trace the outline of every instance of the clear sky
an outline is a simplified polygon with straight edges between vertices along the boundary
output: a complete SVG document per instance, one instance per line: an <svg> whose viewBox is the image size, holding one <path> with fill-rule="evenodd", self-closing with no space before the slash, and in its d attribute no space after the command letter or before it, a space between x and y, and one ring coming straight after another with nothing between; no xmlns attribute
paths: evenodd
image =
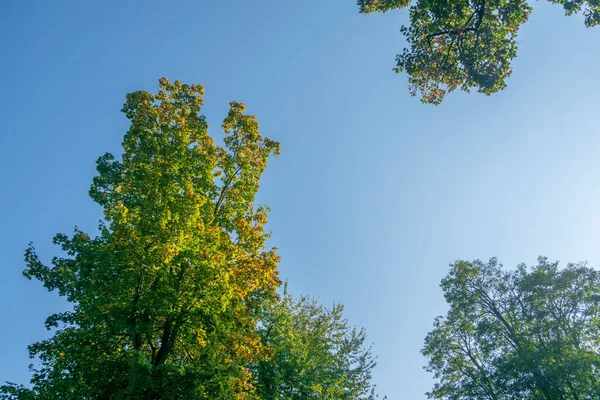
<svg viewBox="0 0 600 400"><path fill-rule="evenodd" d="M560 7L534 1L535 11L520 33L520 48L508 89L493 96L453 94L439 107L423 105L407 93L406 76L393 74L394 56L404 45L398 29L408 16L405 10L382 15L359 16L354 0L250 1L52 1L0 0L0 75L3 81L0 99L0 251L2 255L0 282L0 381L28 381L26 345L47 335L42 323L48 314L66 308L60 298L21 276L24 249L32 240L45 261L58 253L50 241L56 232L70 233L75 225L93 233L102 210L87 197L97 157L107 151L120 153L120 143L128 125L120 110L126 93L141 89L154 91L161 76L205 85L205 113L217 138L230 100L243 101L258 118L263 134L281 142L282 155L269 163L258 200L271 206L270 227L274 234L271 243L281 249L281 274L294 294L310 294L327 303L343 301L350 323L365 327L380 359L373 380L389 399L423 399L434 381L422 368L426 360L418 353L435 316L447 310L438 285L452 260L497 257L507 266L534 262L540 253L560 262L589 260L596 267L600 262L598 231L600 224L600 28L585 29L582 16L565 18Z"/></svg>

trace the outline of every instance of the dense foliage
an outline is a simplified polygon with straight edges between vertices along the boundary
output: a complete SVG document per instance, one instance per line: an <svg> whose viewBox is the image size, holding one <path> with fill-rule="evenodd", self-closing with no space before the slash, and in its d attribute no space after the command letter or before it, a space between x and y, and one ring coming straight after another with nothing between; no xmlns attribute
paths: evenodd
<svg viewBox="0 0 600 400"><path fill-rule="evenodd" d="M264 344L268 347L271 354L267 359L261 361L252 368L256 379L256 387L261 399L270 400L282 399L291 400L329 399L350 400L372 400L376 398L375 389L371 382L371 372L375 365L375 361L371 353L371 349L364 346L366 335L365 331L350 327L342 314L344 306L337 304L328 309L306 296L296 300L286 293L280 300L271 302L265 306L261 322L260 335Z"/></svg>
<svg viewBox="0 0 600 400"><path fill-rule="evenodd" d="M129 94L122 111L132 123L123 141L123 154L120 162L111 153L100 157L89 196L104 208L104 219L95 238L77 229L72 237L58 233L53 242L61 246L64 256L52 259L51 266L44 265L31 245L27 250L25 277L39 279L49 291L55 290L72 304L72 310L47 317L46 325L54 336L29 346L30 357L35 358L29 387L10 383L0 388L0 398L28 400L143 399L267 399L326 398L367 399L372 392L370 370L374 367L369 350L362 350L365 332L348 329L340 305L329 311L310 301L293 302L287 293L281 301L276 291L280 284L277 268L279 257L274 249L264 249L269 235L265 230L268 209L253 204L269 156L279 154L279 143L260 136L256 117L244 114L245 105L233 101L222 126L225 133L222 147L209 136L205 117L199 114L203 101L203 87L160 79L157 94L140 91ZM271 376L281 376L276 387L266 385Z"/></svg>
<svg viewBox="0 0 600 400"><path fill-rule="evenodd" d="M459 261L452 265L450 273L442 282L443 291L450 308L446 316L437 318L432 332L427 335L422 353L430 360L426 370L433 372L437 381L429 395L432 399L491 400L518 399L569 400L600 399L600 338L598 331L600 320L600 272L583 265L570 265L561 270L556 263L551 263L540 257L537 265L529 270L523 265L512 271L503 271L495 258L486 263Z"/></svg>
<svg viewBox="0 0 600 400"><path fill-rule="evenodd" d="M521 25L527 21L532 9L526 0L416 0L412 6L410 0L357 0L361 13L385 12L391 10L410 6L410 26L404 26L400 29L409 45L397 57L396 72L407 71L411 95L421 94L423 102L437 104L443 100L446 94L458 88L464 91L475 89L479 92L489 95L506 87L506 80L512 72L511 61L517 55L517 34ZM562 5L567 15L583 13L586 27L591 27L600 24L600 3L596 0L547 0L553 3Z"/></svg>
<svg viewBox="0 0 600 400"><path fill-rule="evenodd" d="M147 399L244 398L250 375L246 367L263 349L255 329L261 299L272 295L279 284L276 268L278 257L274 249L265 250L267 209L252 206L259 179L270 155L278 152L279 144L261 136L254 116L244 114L244 105L233 102L223 124L225 146L216 145L209 135L204 116L199 115L203 92L202 86L172 83L163 78L157 95L142 91L129 94L123 110L132 125L124 138L122 162L109 153L97 161L98 174L90 190L91 197L104 208L105 222L100 225L100 233L95 239L76 229L74 236L57 235L54 240L68 256L53 259L51 268L41 263L32 247L27 250L25 275L42 281L49 290L56 290L73 304L73 310L48 317L48 328L58 328L51 339L30 345L30 355L39 357L41 366L34 371L32 391L37 399Z"/></svg>

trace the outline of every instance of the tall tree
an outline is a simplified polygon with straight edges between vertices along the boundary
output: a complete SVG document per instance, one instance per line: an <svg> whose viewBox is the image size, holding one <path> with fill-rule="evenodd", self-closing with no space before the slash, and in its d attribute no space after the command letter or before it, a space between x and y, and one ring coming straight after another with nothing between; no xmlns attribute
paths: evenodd
<svg viewBox="0 0 600 400"><path fill-rule="evenodd" d="M522 264L512 271L503 271L495 258L486 263L459 261L452 265L450 272L441 285L450 308L446 316L435 319L434 330L427 335L422 353L430 359L426 369L434 374L437 382L428 396L434 399L484 399L579 400L600 398L600 338L598 328L600 321L600 272L583 265L569 265L563 270L540 256L537 266L528 269Z"/></svg>
<svg viewBox="0 0 600 400"><path fill-rule="evenodd" d="M47 329L54 329L53 337L29 346L30 356L39 358L29 389L14 384L3 387L3 398L74 399L243 399L252 397L251 375L247 367L263 350L256 326L262 301L273 296L279 284L277 273L278 256L275 249L265 250L267 208L254 206L254 198L269 156L279 152L279 144L260 135L255 116L244 114L245 105L233 101L222 126L225 133L224 146L217 145L209 135L205 117L199 114L203 99L203 87L161 78L157 95L142 91L128 94L122 110L132 124L124 139L122 160L118 162L112 154L106 154L97 160L97 174L89 191L92 199L104 208L104 220L99 227L99 236L92 237L77 229L72 237L59 233L54 239L66 255L52 259L51 266L43 265L32 246L27 249L25 277L39 279L49 291L55 290L72 304L72 310L50 316L46 322Z"/></svg>
<svg viewBox="0 0 600 400"><path fill-rule="evenodd" d="M365 346L366 332L350 326L343 316L343 306L339 304L334 305L329 309L307 297L295 299L285 291L281 299L266 303L261 321L259 332L270 355L252 366L257 394L264 400L300 400L323 399L372 400L376 399L375 388L371 382L371 373L376 364L370 348Z"/></svg>
<svg viewBox="0 0 600 400"><path fill-rule="evenodd" d="M532 9L526 0L418 0L410 7L410 26L403 26L401 30L408 44L401 54L397 54L395 72L407 71L410 93L414 96L420 93L424 103L440 104L447 93L459 88L464 91L475 89L481 93L489 95L506 87L506 80L512 72L511 61L517 55L517 34L521 25L527 21ZM583 13L585 25L590 28L600 23L600 3L596 0L548 0L549 2L562 5L566 15ZM357 0L361 13L385 12L394 9L405 8L411 4L411 0Z"/></svg>

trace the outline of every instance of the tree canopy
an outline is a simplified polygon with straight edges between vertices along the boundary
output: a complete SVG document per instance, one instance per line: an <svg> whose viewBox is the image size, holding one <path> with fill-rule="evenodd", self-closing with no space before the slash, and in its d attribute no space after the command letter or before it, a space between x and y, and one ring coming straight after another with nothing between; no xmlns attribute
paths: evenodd
<svg viewBox="0 0 600 400"><path fill-rule="evenodd" d="M371 372L376 363L369 347L365 347L366 332L349 326L348 321L343 318L343 305L335 304L329 309L320 304L315 300L304 296L297 300L285 292L281 299L269 302L264 308L259 331L263 343L271 354L265 359L260 361L251 368L255 376L257 392L261 399L268 400L284 399L289 400L333 399L346 400L372 400L376 399L375 388L371 382Z"/></svg>
<svg viewBox="0 0 600 400"><path fill-rule="evenodd" d="M385 12L394 9L409 7L410 25L401 27L401 31L407 42L407 47L396 58L395 72L407 72L410 92L414 97L419 93L424 103L440 104L448 92L452 92L458 88L467 92L474 89L481 93L489 95L505 88L507 79L512 73L511 60L517 56L517 36L520 26L527 21L532 9L526 0L416 0L412 6L410 0L357 0L361 13ZM600 23L600 3L596 0L547 0L552 3L562 5L566 15L582 13L586 27L592 27Z"/></svg>
<svg viewBox="0 0 600 400"><path fill-rule="evenodd" d="M484 399L579 400L600 398L600 338L597 333L600 320L600 272L581 264L571 264L563 269L558 269L558 263L551 263L545 258L540 257L537 265L531 268L521 265L511 271L503 271L497 260L468 262L459 261L452 265L450 272L441 285L450 309L446 315L435 320L434 329L427 335L422 353L430 360L426 368L438 381L428 395L432 399Z"/></svg>
<svg viewBox="0 0 600 400"><path fill-rule="evenodd" d="M267 207L253 205L260 179L270 156L279 154L279 143L261 136L255 116L246 114L244 105L233 101L222 126L225 135L221 146L209 135L207 123L200 111L203 101L203 87L161 78L157 95L142 91L128 94L122 111L132 123L123 140L123 154L119 162L111 153L100 157L89 194L105 211L96 238L76 228L74 235L57 234L53 242L61 247L63 256L53 258L49 267L42 262L31 244L25 252L25 277L39 279L49 291L56 291L70 302L73 309L47 317L46 326L54 335L29 346L33 376L29 386L10 383L0 388L0 399L72 400L279 399L372 399L371 370L375 365L369 348L364 348L365 332L349 327L339 304L329 310L306 298L296 302L285 291L282 298L276 291L280 284L277 267L279 259L275 248L267 249Z"/></svg>
<svg viewBox="0 0 600 400"><path fill-rule="evenodd" d="M122 110L132 124L124 138L122 159L118 162L111 153L98 158L96 175L90 190L91 198L103 207L105 220L99 225L99 236L93 237L77 229L72 237L59 233L54 239L66 255L52 259L51 266L43 265L32 246L26 250L26 277L40 280L48 290L55 290L73 304L73 310L49 316L46 326L55 330L52 338L30 345L30 356L39 358L39 366L35 368L30 390L14 385L3 389L21 398L28 396L38 399L143 399L248 398L251 375L246 367L264 348L255 329L262 299L273 296L279 284L277 265L279 258L274 248L265 250L267 208L254 206L253 201L269 156L279 152L279 144L260 135L256 118L246 114L244 104L232 102L222 126L225 133L224 146L218 145L209 135L205 117L199 114L203 101L203 86L172 82L163 77L157 94L140 91L129 94Z"/></svg>

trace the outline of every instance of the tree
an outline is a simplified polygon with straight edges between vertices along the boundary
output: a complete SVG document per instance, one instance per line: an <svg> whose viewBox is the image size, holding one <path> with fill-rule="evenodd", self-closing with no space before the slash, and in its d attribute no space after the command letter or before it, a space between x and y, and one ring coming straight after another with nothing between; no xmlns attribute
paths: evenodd
<svg viewBox="0 0 600 400"><path fill-rule="evenodd" d="M450 272L441 285L450 308L446 316L435 319L434 330L427 335L422 353L430 360L426 369L434 374L437 382L428 396L434 399L482 399L495 400L508 399L579 400L600 398L600 337L597 332L600 321L600 273L582 264L571 264L560 271L557 263L551 263L541 256L536 267L528 269L522 264L512 271L503 271L496 259L491 259L488 263L459 261L452 265Z"/></svg>
<svg viewBox="0 0 600 400"><path fill-rule="evenodd" d="M269 350L270 354L268 358L253 365L252 370L256 380L255 384L259 397L264 400L296 400L327 399L375 400L375 389L371 382L371 372L376 364L369 348L364 347L366 332L349 326L347 320L343 318L343 305L337 304L330 309L307 297L302 297L298 300L293 299L285 290L282 299L267 303L262 316L259 332L264 344Z"/></svg>
<svg viewBox="0 0 600 400"><path fill-rule="evenodd" d="M468 93L472 88L488 96L506 87L506 80L512 73L511 61L517 55L517 34L521 25L526 22L532 10L526 0L417 0L410 8L410 26L400 28L409 46L396 59L397 64L394 70L398 73L406 71L408 75L410 93L414 96L419 92L424 103L440 104L446 94L458 88ZM567 15L583 13L586 27L592 27L600 23L600 3L596 0L547 0L553 3L562 5ZM411 4L411 0L357 0L361 13L385 12L394 9L405 8Z"/></svg>
<svg viewBox="0 0 600 400"><path fill-rule="evenodd" d="M224 146L217 145L209 135L205 117L199 114L203 99L203 87L161 78L157 95L142 91L128 94L122 110L132 124L124 139L122 160L118 162L111 153L100 157L89 196L104 208L104 220L100 223L98 236L92 237L76 228L73 237L59 233L54 239L66 255L52 259L51 267L42 264L32 245L27 249L25 277L39 279L49 291L55 290L72 304L72 310L50 316L45 325L54 331L53 337L29 346L30 356L39 358L29 388L13 384L3 387L1 398L73 399L243 399L252 397L251 376L247 366L262 354L264 349L255 328L263 301L273 296L279 284L277 265L279 259L275 249L265 250L267 208L253 205L260 178L270 155L279 153L279 144L260 135L255 116L244 114L245 105L233 101L222 126L225 133Z"/></svg>

